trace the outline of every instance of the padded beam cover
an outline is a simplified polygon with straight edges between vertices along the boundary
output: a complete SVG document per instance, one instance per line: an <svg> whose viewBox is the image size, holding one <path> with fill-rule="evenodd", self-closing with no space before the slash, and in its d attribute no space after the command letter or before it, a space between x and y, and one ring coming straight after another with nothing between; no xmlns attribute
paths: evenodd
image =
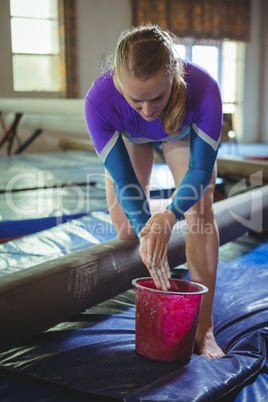
<svg viewBox="0 0 268 402"><path fill-rule="evenodd" d="M20 98L22 99L14 98L0 98L0 111L4 113L25 113L52 114L79 115L84 116L84 99L38 99Z"/></svg>

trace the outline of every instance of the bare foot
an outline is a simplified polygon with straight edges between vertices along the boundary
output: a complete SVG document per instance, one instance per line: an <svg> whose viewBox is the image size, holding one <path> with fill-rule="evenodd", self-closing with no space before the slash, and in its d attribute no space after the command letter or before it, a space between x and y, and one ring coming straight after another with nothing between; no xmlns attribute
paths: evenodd
<svg viewBox="0 0 268 402"><path fill-rule="evenodd" d="M220 358L226 355L224 353L222 350L217 344L215 338L211 329L210 329L201 337L202 336L198 336L196 337L196 341L197 349L199 354L203 354L206 358Z"/></svg>

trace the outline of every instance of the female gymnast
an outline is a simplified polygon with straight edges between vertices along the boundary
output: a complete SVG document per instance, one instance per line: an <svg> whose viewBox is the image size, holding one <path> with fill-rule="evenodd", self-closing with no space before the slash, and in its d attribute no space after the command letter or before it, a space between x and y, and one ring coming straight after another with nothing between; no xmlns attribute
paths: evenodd
<svg viewBox="0 0 268 402"><path fill-rule="evenodd" d="M110 215L119 237L123 239L138 238L140 243L140 256L150 273L158 289L168 290L169 286L170 270L167 258L168 244L174 224L183 216L187 223L186 246L186 256L191 280L203 284L209 288L209 292L203 298L196 338L198 352L208 358L225 356L214 337L212 314L218 259L219 238L213 211L213 195L216 177L216 157L220 139L222 120L222 104L219 88L215 80L204 70L191 62L182 60L176 55L172 34L156 25L144 25L123 31L117 45L112 68L97 79L88 91L85 101L85 117L89 133L97 153L106 169L106 194ZM162 144L163 155L172 173L176 188L174 195L161 210L155 207L149 198L149 181L154 159L152 145L156 142Z"/></svg>

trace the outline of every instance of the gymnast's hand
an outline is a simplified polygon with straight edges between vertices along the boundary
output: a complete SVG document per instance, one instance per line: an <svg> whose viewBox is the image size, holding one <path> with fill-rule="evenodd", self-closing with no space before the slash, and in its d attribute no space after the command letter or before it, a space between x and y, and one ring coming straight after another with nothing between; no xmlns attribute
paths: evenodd
<svg viewBox="0 0 268 402"><path fill-rule="evenodd" d="M148 236L144 236L140 238L140 254L143 262L146 266L154 282L157 289L166 290L171 287L170 286L169 280L170 276L170 270L169 265L167 259L160 262L158 266L151 261L152 260L148 258Z"/></svg>
<svg viewBox="0 0 268 402"><path fill-rule="evenodd" d="M169 282L170 274L170 270L167 258L168 242L170 238L173 226L176 221L176 217L172 211L167 210L163 212L153 215L148 221L146 225L140 233L139 235L140 241L140 253L142 260L147 267L153 279L155 284L158 289L167 290L170 286Z"/></svg>

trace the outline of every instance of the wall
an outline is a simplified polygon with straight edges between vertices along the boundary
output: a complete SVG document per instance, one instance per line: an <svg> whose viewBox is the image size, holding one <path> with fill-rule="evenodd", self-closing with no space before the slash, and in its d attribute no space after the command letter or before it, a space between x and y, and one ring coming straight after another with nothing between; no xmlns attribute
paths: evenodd
<svg viewBox="0 0 268 402"><path fill-rule="evenodd" d="M261 21L265 14L264 7L267 0L252 0L251 29L251 33L250 42L246 45L245 68L245 81L244 104L244 117L243 132L244 134L243 141L248 143L258 141L267 141L267 124L265 129L263 122L264 117L262 113L263 101L263 94L268 91L267 80L264 82L265 74L263 62L265 56L267 60L267 45L265 50L264 44L263 29Z"/></svg>
<svg viewBox="0 0 268 402"><path fill-rule="evenodd" d="M10 19L9 17L10 13L9 0L2 0L0 3L0 53L1 61L0 68L1 72L0 77L0 96L3 97L15 96L12 87L13 80L12 73L11 43L10 30Z"/></svg>
<svg viewBox="0 0 268 402"><path fill-rule="evenodd" d="M77 23L78 53L79 83L80 97L84 97L89 87L96 78L100 75L102 62L105 57L112 52L116 44L121 31L131 25L131 13L130 0L77 0Z"/></svg>
<svg viewBox="0 0 268 402"><path fill-rule="evenodd" d="M261 61L260 59L261 66L260 77L261 77L260 100L260 123L259 130L260 136L259 141L268 143L268 26L267 22L268 10L268 0L262 0L262 4L261 17L262 15L261 24L262 29L261 32L261 39L260 37L261 45Z"/></svg>

